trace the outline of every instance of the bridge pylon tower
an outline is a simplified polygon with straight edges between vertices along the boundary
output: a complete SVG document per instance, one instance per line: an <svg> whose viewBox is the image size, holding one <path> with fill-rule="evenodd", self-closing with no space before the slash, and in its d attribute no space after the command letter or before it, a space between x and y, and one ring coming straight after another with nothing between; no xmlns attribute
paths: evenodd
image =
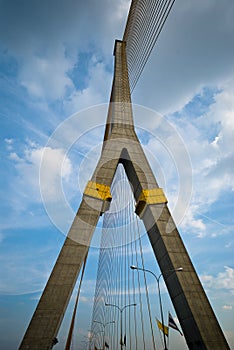
<svg viewBox="0 0 234 350"><path fill-rule="evenodd" d="M151 169L135 131L134 126L126 56L126 42L116 40L114 49L115 63L113 83L101 156L94 172L84 191L81 203L42 295L20 346L20 350L47 350L52 348L80 270L89 248L92 237L100 216L108 210L111 199L110 189L118 164L122 164L132 188L136 203L136 212L143 221L157 261L163 275L167 288L185 337L189 349L220 350L230 349L195 270L167 206L167 200L163 191L159 186ZM183 266L183 272L176 272L176 268Z"/></svg>

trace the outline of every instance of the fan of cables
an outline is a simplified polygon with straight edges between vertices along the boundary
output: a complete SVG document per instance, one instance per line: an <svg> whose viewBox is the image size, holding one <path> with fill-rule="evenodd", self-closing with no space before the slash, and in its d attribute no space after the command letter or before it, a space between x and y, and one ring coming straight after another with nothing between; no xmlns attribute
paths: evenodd
<svg viewBox="0 0 234 350"><path fill-rule="evenodd" d="M157 40L165 22L175 1L176 0L133 0L131 5L123 38L127 45L126 50L128 65L130 88L131 92L133 91L143 70L153 48Z"/></svg>
<svg viewBox="0 0 234 350"><path fill-rule="evenodd" d="M137 350L156 349L155 342L155 323L154 316L157 310L155 310L157 303L153 302L153 310L149 293L145 274L141 272L132 270L130 266L134 265L144 267L144 251L149 245L148 237L142 229L138 217L134 212L135 206L135 202L130 185L126 176L123 166L119 165L111 188L112 200L110 210L104 214L103 227L97 274L96 285L91 326L91 333L89 349L121 349L125 348Z"/></svg>

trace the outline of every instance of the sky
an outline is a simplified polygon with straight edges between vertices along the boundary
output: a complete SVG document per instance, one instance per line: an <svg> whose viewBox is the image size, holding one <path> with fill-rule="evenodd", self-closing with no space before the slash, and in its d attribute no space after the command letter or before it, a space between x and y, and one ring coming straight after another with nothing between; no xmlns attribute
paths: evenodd
<svg viewBox="0 0 234 350"><path fill-rule="evenodd" d="M18 347L47 280L79 204L84 186L91 176L100 153L112 80L114 40L122 37L130 4L128 0L110 1L75 0L27 1L0 0L0 104L1 198L0 251L1 270L0 275L0 337L2 349L12 350ZM232 234L234 226L233 214L234 184L233 170L234 164L233 140L234 134L234 0L177 0L174 5L157 43L132 95L134 106L136 129L156 177L167 195L169 206L188 251L231 348L234 348L234 261L233 257L234 239ZM82 292L81 317L86 320L85 309L92 298L90 292L95 286L94 266L98 255L98 239L93 241L86 276L86 284ZM180 336L175 337L175 350L182 349ZM79 328L80 334L87 335L89 324L87 319L87 327ZM163 293L165 304L170 305L165 287ZM64 325L60 338L64 339L66 330ZM55 347L62 350L62 341Z"/></svg>

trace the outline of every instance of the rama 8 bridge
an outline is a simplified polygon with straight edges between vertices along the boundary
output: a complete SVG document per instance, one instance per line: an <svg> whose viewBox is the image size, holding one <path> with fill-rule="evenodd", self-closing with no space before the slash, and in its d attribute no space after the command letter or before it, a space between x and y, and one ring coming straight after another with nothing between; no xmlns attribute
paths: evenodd
<svg viewBox="0 0 234 350"><path fill-rule="evenodd" d="M167 205L167 199L163 189L159 187L156 176L151 169L135 131L131 99L131 95L162 29L173 5L175 0L132 0L125 29L122 40L116 40L114 46L114 75L101 155L91 178L87 182L79 208L64 243L19 349L42 350L56 348L58 332L75 284L79 275L82 283L91 241L99 220L103 225L91 326L89 338L83 349L154 349L158 348L157 337L161 338L161 349L169 349L169 328L173 328L182 334L189 349L225 350L229 347L188 254ZM177 324L172 315L164 313L160 287L163 278L164 281L178 320ZM147 245L152 252L161 271L158 275L148 266L144 254ZM75 317L79 318L78 306L80 286L65 349L70 349ZM149 293L149 283L154 284L155 294ZM147 234L142 235L142 226Z"/></svg>

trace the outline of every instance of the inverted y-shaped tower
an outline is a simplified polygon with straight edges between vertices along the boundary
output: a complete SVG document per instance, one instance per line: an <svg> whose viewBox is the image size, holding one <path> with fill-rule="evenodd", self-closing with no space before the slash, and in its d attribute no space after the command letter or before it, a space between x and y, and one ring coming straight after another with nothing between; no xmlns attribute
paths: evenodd
<svg viewBox="0 0 234 350"><path fill-rule="evenodd" d="M160 267L189 349L225 350L229 347L209 302L169 211L167 205L167 200L162 189L158 185L141 146L134 129L126 56L126 44L122 41L116 41L114 50L115 60L114 76L102 152L99 161L91 179L86 186L80 206L40 300L19 349L42 350L51 349L55 338L57 334L81 267L88 250L92 236L100 216L108 209L111 198L110 188L118 164L122 163L133 190L136 203L136 212L143 221L147 231L156 258ZM184 267L183 272L178 273L174 270L180 266ZM172 272L163 273L171 270Z"/></svg>

